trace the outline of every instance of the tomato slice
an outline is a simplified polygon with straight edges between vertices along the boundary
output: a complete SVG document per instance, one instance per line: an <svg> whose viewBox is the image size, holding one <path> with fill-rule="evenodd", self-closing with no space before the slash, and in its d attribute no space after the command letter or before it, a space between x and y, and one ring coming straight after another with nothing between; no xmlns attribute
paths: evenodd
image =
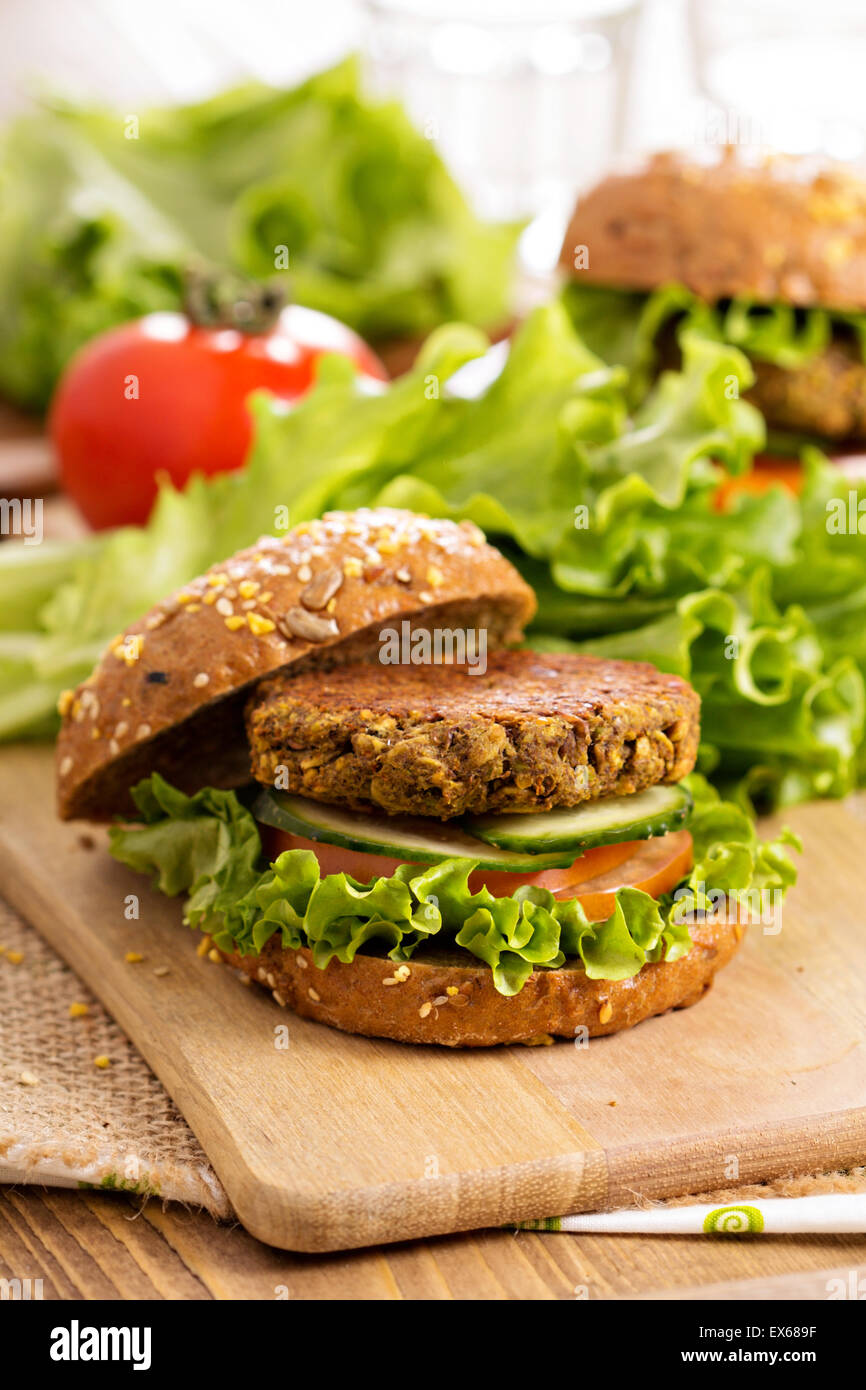
<svg viewBox="0 0 866 1390"><path fill-rule="evenodd" d="M485 886L496 896L509 896L520 886L528 884L548 889L561 899L577 897L591 920L603 920L613 911L615 893L620 887L629 886L641 889L655 897L671 889L690 870L692 863L692 840L686 830L653 839L598 847L577 858L569 868L524 874L495 870L477 870L469 876L469 889L475 893ZM265 851L272 860L287 849L308 849L315 852L323 875L344 872L361 882L393 875L398 866L408 861L334 846L260 825Z"/></svg>
<svg viewBox="0 0 866 1390"><path fill-rule="evenodd" d="M716 492L714 502L716 510L722 512L728 510L731 499L742 494L757 496L764 494L774 485L778 483L797 496L802 490L804 477L802 464L796 459L766 455L755 457L753 469L745 474L726 478L719 486Z"/></svg>
<svg viewBox="0 0 866 1390"><path fill-rule="evenodd" d="M632 887L643 891L656 898L673 889L680 880L690 872L693 862L693 848L691 835L686 829L641 842L633 855L622 865L582 883L579 894L573 895L567 891L560 891L556 896L562 899L576 895L591 921L605 920L614 909L616 892L623 887Z"/></svg>
<svg viewBox="0 0 866 1390"><path fill-rule="evenodd" d="M615 868L626 861L634 851L638 842L625 842L589 850L574 860L573 864L566 868L552 869L532 874L516 874L508 871L478 869L469 876L469 888L475 893L484 885L496 896L510 896L520 884L530 884L556 893L576 886Z"/></svg>

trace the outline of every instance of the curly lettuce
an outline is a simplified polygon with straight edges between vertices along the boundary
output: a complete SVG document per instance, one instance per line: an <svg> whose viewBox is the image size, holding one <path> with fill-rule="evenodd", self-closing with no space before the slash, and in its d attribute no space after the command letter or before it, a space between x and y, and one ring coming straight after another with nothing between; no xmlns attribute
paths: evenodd
<svg viewBox="0 0 866 1390"><path fill-rule="evenodd" d="M692 947L687 924L706 909L710 891L735 899L752 891L785 891L796 877L787 849L799 843L787 832L761 843L751 817L740 807L726 802L698 775L687 780L695 802L689 825L696 850L693 871L662 902L635 888L621 888L607 920L590 922L578 900L559 901L548 891L523 884L509 897L495 897L486 887L472 893L467 882L478 861L454 858L425 868L404 864L390 877L363 883L344 873L322 875L314 852L290 849L266 864L256 821L236 793L208 788L188 797L156 774L138 784L133 793L143 824L111 829L111 854L122 863L153 878L160 891L171 896L185 895L184 921L209 935L220 949L255 955L279 932L283 949L309 948L315 965L323 969L334 958L348 964L366 946L398 962L407 960L433 938L446 938L490 967L496 989L506 996L517 995L534 969L555 968L578 958L590 978L618 980L633 977L647 962L682 958Z"/></svg>
<svg viewBox="0 0 866 1390"><path fill-rule="evenodd" d="M749 356L789 370L808 364L827 347L835 329L853 334L866 361L866 314L813 307L801 308L779 303L764 304L741 296L711 306L680 284L666 284L649 293L571 282L562 290L562 301L575 327L589 347L608 364L624 366L631 375L633 396L638 400L647 387L657 364L657 337L666 326L676 326L677 336L688 330L707 340L732 345Z"/></svg>
<svg viewBox="0 0 866 1390"><path fill-rule="evenodd" d="M663 373L638 407L629 407L623 368L606 366L575 332L561 303L538 308L518 331L498 379L475 392L453 389L456 372L471 373L488 342L476 328L452 324L432 334L411 372L372 394L344 360L326 359L315 388L289 411L264 394L253 399L256 439L246 469L207 480L197 478L181 493L165 485L150 523L63 547L0 545L0 739L47 731L58 692L85 678L111 638L167 593L274 528L277 513L288 506L292 525L332 508L390 504L477 522L513 559L538 594L539 608L529 643L652 662L691 681L703 700L701 767L725 792L736 786L765 808L815 796L842 796L865 776L866 542L857 527L828 527L831 512L866 506L866 483L847 478L815 452L808 457L800 497L777 486L759 497L744 494L720 511L716 492L725 473L743 473L763 439L761 418L740 396L752 373L742 352L691 331L684 333L682 371Z"/></svg>

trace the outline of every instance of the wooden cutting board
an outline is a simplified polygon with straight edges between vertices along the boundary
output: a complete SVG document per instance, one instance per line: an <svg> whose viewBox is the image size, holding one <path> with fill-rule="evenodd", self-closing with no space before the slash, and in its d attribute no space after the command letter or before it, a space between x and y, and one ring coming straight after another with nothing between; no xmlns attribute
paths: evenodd
<svg viewBox="0 0 866 1390"><path fill-rule="evenodd" d="M786 818L806 839L800 883L786 904L778 936L753 928L740 954L701 1004L579 1048L566 1041L547 1047L456 1052L349 1037L281 1011L264 992L241 986L232 971L196 956L197 935L181 927L179 903L164 899L108 857L103 832L55 821L50 750L24 745L0 752L0 893L35 925L107 1005L156 1072L200 1139L243 1224L264 1242L296 1251L344 1249L630 1202L635 1192L655 1198L863 1161L866 1151L866 943L862 894L866 849L866 798L801 807ZM140 920L126 920L123 906L130 893L140 895ZM277 1048L275 1029L288 1028L288 1048ZM130 949L147 957L141 965L124 962Z"/></svg>

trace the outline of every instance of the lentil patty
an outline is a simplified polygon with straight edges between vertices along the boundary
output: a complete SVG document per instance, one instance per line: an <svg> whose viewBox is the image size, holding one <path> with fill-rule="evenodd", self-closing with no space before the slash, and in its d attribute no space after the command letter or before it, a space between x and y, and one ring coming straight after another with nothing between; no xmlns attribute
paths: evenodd
<svg viewBox="0 0 866 1390"><path fill-rule="evenodd" d="M751 359L757 380L746 395L763 413L769 425L778 429L815 434L834 440L861 440L866 438L866 366L860 346L851 339L837 335L820 354L799 368L783 368L768 362Z"/></svg>
<svg viewBox="0 0 866 1390"><path fill-rule="evenodd" d="M483 676L456 665L343 666L332 671L274 676L261 684L248 703L246 716L254 779L324 802L361 808L373 804L389 813L445 818L494 810L515 812L573 806L598 797L636 792L657 783L680 781L694 766L699 734L699 697L686 682L646 664L574 655L518 651L493 654Z"/></svg>

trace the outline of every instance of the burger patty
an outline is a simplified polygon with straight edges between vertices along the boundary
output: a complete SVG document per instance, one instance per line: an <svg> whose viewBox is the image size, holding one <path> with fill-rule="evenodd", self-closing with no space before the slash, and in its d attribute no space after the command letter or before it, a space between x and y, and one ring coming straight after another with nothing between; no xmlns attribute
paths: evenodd
<svg viewBox="0 0 866 1390"><path fill-rule="evenodd" d="M694 767L699 735L699 697L685 681L646 664L572 655L517 651L492 655L483 676L458 665L343 666L332 671L273 676L259 686L247 706L246 718L254 779L324 802L362 808L374 805L390 813L446 818L488 811L526 811L572 806L605 796L632 793L661 782L676 783Z"/></svg>
<svg viewBox="0 0 866 1390"><path fill-rule="evenodd" d="M859 343L851 336L837 330L825 349L801 367L783 367L750 355L749 360L755 374L755 382L744 396L761 411L769 427L779 430L816 435L836 441L866 440L866 365ZM656 340L660 369L681 370L682 356L676 336L676 322L672 320L663 327Z"/></svg>
<svg viewBox="0 0 866 1390"><path fill-rule="evenodd" d="M835 337L822 352L799 368L785 368L754 358L750 359L756 375L755 385L747 392L747 398L757 406L770 425L779 429L819 435L832 440L866 439L866 368L859 345L849 338Z"/></svg>

